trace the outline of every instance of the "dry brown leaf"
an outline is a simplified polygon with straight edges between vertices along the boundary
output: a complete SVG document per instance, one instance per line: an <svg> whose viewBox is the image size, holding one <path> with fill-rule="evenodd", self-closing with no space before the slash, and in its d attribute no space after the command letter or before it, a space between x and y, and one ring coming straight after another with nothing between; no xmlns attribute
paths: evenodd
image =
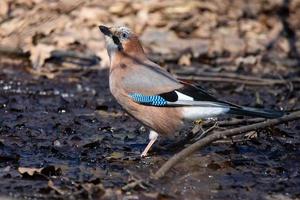
<svg viewBox="0 0 300 200"><path fill-rule="evenodd" d="M65 48L69 46L67 45L74 43L76 40L74 36L75 35L64 33L66 34L57 35L53 37L53 41L55 42L56 46L56 48Z"/></svg>
<svg viewBox="0 0 300 200"><path fill-rule="evenodd" d="M200 39L182 39L177 36L174 32L165 30L163 29L153 29L148 28L144 32L141 38L143 42L143 44L147 45L153 52L161 54L166 54L170 57L172 57L177 60L181 54L181 53L186 51L187 50L191 50L193 58L194 57L199 57L199 56L207 53L208 51L208 41Z"/></svg>
<svg viewBox="0 0 300 200"><path fill-rule="evenodd" d="M63 195L65 194L65 192L59 188L55 186L52 180L49 180L48 183L48 187L52 189L58 193L58 194Z"/></svg>
<svg viewBox="0 0 300 200"><path fill-rule="evenodd" d="M224 44L223 48L228 51L232 54L237 54L244 53L245 51L246 46L244 40L239 37L240 36L235 35L232 35L224 37Z"/></svg>
<svg viewBox="0 0 300 200"><path fill-rule="evenodd" d="M278 46L286 53L290 52L290 46L289 41L285 38L280 38L278 42Z"/></svg>
<svg viewBox="0 0 300 200"><path fill-rule="evenodd" d="M5 22L6 23L1 24L0 29L0 35L3 36L9 36L14 33L14 32L16 29L16 27L20 27L21 26L23 22L18 18L14 18L10 20Z"/></svg>
<svg viewBox="0 0 300 200"><path fill-rule="evenodd" d="M116 15L120 16L124 16L129 14L132 13L133 9L131 4L130 2L120 1L121 2L116 2L112 4L109 8L109 12Z"/></svg>
<svg viewBox="0 0 300 200"><path fill-rule="evenodd" d="M110 65L110 61L108 56L104 41L104 37L103 39L97 40L89 40L86 42L86 46L94 52L101 60L100 66L104 68L108 67Z"/></svg>
<svg viewBox="0 0 300 200"><path fill-rule="evenodd" d="M112 160L110 159L116 160L124 157L124 153L122 152L114 152L112 153L111 153L109 157L105 157L110 160Z"/></svg>
<svg viewBox="0 0 300 200"><path fill-rule="evenodd" d="M140 10L137 14L137 23L135 27L134 26L134 31L138 34L142 33L143 30L147 24L147 23L149 20L149 14L148 9L144 9Z"/></svg>
<svg viewBox="0 0 300 200"><path fill-rule="evenodd" d="M256 131L249 131L251 132L247 132L245 135L245 138L248 139L254 139L258 137L258 135Z"/></svg>
<svg viewBox="0 0 300 200"><path fill-rule="evenodd" d="M8 2L7 0L1 0L0 3L0 19L3 18L5 18L7 14L9 9Z"/></svg>
<svg viewBox="0 0 300 200"><path fill-rule="evenodd" d="M150 27L163 27L167 25L168 24L168 20L163 16L159 13L150 13L149 19L152 19L148 21L147 24Z"/></svg>
<svg viewBox="0 0 300 200"><path fill-rule="evenodd" d="M84 7L78 11L77 10L74 14L75 18L76 16L75 20L79 22L77 22L79 26L82 26L82 22L83 24L84 22L85 26L91 26L95 25L97 26L101 23L109 21L110 17L108 12L105 9L97 7Z"/></svg>
<svg viewBox="0 0 300 200"><path fill-rule="evenodd" d="M183 54L180 58L178 62L179 65L188 66L192 65L191 64L191 59L192 55L190 54Z"/></svg>
<svg viewBox="0 0 300 200"><path fill-rule="evenodd" d="M24 174L26 173L31 176L35 175L33 174L36 173L41 173L41 172L43 168L37 168L23 167L19 167L18 170L20 174Z"/></svg>
<svg viewBox="0 0 300 200"><path fill-rule="evenodd" d="M189 1L179 4L171 6L165 9L165 13L168 15L175 15L189 13L198 8L198 7L201 3L198 1Z"/></svg>
<svg viewBox="0 0 300 200"><path fill-rule="evenodd" d="M42 167L43 168L27 167L20 167L18 168L18 172L23 175L27 174L31 176L34 176L35 174L47 176L53 176L53 175L57 176L61 174L61 169L51 165L50 166Z"/></svg>
<svg viewBox="0 0 300 200"><path fill-rule="evenodd" d="M253 65L257 63L257 57L253 56L249 56L247 57L240 57L235 60L235 64L238 66L241 64L249 65Z"/></svg>
<svg viewBox="0 0 300 200"><path fill-rule="evenodd" d="M44 63L47 58L50 58L51 54L51 53L55 48L55 46L48 45L44 44L39 44L36 46L31 46L29 50L30 50L30 60L34 69L39 69Z"/></svg>
<svg viewBox="0 0 300 200"><path fill-rule="evenodd" d="M15 3L22 5L25 5L29 7L33 6L33 5L35 2L35 0L15 0Z"/></svg>

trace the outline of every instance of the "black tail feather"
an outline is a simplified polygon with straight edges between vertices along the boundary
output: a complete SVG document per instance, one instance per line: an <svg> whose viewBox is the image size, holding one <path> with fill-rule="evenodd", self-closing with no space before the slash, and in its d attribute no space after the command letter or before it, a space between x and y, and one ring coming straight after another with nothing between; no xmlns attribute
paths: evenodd
<svg viewBox="0 0 300 200"><path fill-rule="evenodd" d="M284 112L282 111L271 110L255 108L247 107L233 107L231 108L230 109L228 113L230 114L241 115L256 117L269 118L278 118L284 115Z"/></svg>

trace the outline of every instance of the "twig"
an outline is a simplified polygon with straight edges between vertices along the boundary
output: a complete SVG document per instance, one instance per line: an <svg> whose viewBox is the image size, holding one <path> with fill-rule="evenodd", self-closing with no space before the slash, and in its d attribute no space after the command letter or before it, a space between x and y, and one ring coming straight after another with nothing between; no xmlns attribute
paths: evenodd
<svg viewBox="0 0 300 200"><path fill-rule="evenodd" d="M76 63L79 64L84 64L85 66L89 66L98 64L100 59L100 58L95 55L91 54L84 54L79 52L71 51L65 51L55 50L51 52L51 59L52 59L63 62L63 61ZM80 63L81 62L83 63Z"/></svg>
<svg viewBox="0 0 300 200"><path fill-rule="evenodd" d="M264 121L266 119L262 118L258 118L242 119L237 119L235 118L231 120L217 121L217 124L215 120L211 121L204 121L203 124L199 125L195 125L191 132L182 140L179 141L171 144L166 147L166 149L177 149L178 151L178 148L187 144L188 143L194 142L202 138L202 134L206 134L209 132L210 132L217 127L218 127L219 130L225 129L223 128L226 127L238 125L247 125ZM203 130L202 126L203 127L208 128L207 130ZM201 130L202 132L200 136L198 136L198 134Z"/></svg>
<svg viewBox="0 0 300 200"><path fill-rule="evenodd" d="M238 125L245 125L261 122L265 120L264 118L251 118L249 119L234 119L230 120L218 121L218 125L219 127L222 126L222 127ZM207 121L209 122L204 122L203 126L210 126L214 124L216 122L212 121Z"/></svg>
<svg viewBox="0 0 300 200"><path fill-rule="evenodd" d="M235 73L225 72L210 72L197 69L198 70L176 70L175 73L179 75L186 76L188 76L192 74L194 75L201 76L207 77L205 76L212 77L218 77L231 78L243 80L254 81L264 81L269 79L257 77L253 76L239 74ZM272 79L270 79L270 80L274 80Z"/></svg>
<svg viewBox="0 0 300 200"><path fill-rule="evenodd" d="M224 139L228 137L241 134L249 131L276 125L295 120L300 119L300 111L298 111L287 115L286 115L280 118L267 120L259 123L257 123L250 125L237 128L230 129L222 132L219 131L212 134L194 143L173 156L155 173L153 178L158 179L162 177L169 171L171 167L178 163L181 160L187 157L193 153L197 150L210 144L215 141L219 140L220 139Z"/></svg>
<svg viewBox="0 0 300 200"><path fill-rule="evenodd" d="M100 59L96 55L90 54L84 54L79 52L71 51L67 51L55 50L51 52L51 56L48 60L54 59L52 60L63 62L63 61L76 63L76 61L79 65L81 61L86 66L94 65L98 64ZM30 55L30 53L29 52L25 52L18 48L12 48L8 46L0 46L0 54L1 56L5 56L18 57L22 59L28 59Z"/></svg>
<svg viewBox="0 0 300 200"><path fill-rule="evenodd" d="M270 84L277 84L286 83L291 81L300 82L300 79L298 78L289 79L285 79L282 77L279 79L265 78L252 76L239 74L235 73L225 72L217 72L205 71L197 69L198 70L176 70L174 71L175 73L183 78L199 77L206 77L213 78L211 77L220 78L226 78L225 81L228 80L234 79L235 80L243 80L247 82L266 82Z"/></svg>
<svg viewBox="0 0 300 200"><path fill-rule="evenodd" d="M262 78L253 76L243 75L235 73L221 72L209 72L201 70L175 70L174 72L180 77L178 78L186 79L190 79L199 81L203 81L224 82L231 82L242 83L252 85L267 85L282 84L286 84L290 82L296 83L300 82L300 78L284 79L280 79Z"/></svg>
<svg viewBox="0 0 300 200"><path fill-rule="evenodd" d="M52 180L49 180L48 183L48 187L52 189L58 193L60 195L65 195L65 192L58 187L55 186Z"/></svg>
<svg viewBox="0 0 300 200"><path fill-rule="evenodd" d="M250 141L252 139L250 139L244 138L246 139L242 139L228 140L219 140L212 143L214 144L231 144L235 143L242 142Z"/></svg>
<svg viewBox="0 0 300 200"><path fill-rule="evenodd" d="M134 180L134 181L129 183L122 187L123 192L124 191L126 191L136 188L138 186L144 189L147 189L142 185L143 181L141 180Z"/></svg>
<svg viewBox="0 0 300 200"><path fill-rule="evenodd" d="M218 82L241 83L239 84L253 85L262 86L271 85L282 84L286 84L289 82L296 83L300 83L300 79L299 78L287 79L284 80L280 79L261 79L260 81L248 80L232 78L222 77L210 77L206 76L204 77L203 75L199 76L190 75L188 76L182 76L178 77L179 79L188 80L201 81Z"/></svg>
<svg viewBox="0 0 300 200"><path fill-rule="evenodd" d="M17 57L24 58L28 59L30 55L30 53L28 52L21 51L23 50L19 48L15 48L7 46L0 46L0 55L2 56L6 56Z"/></svg>
<svg viewBox="0 0 300 200"><path fill-rule="evenodd" d="M128 170L126 171L130 174L131 178L131 181L124 186L122 188L123 191L126 191L134 189L138 186L143 189L146 190L147 190L147 188L151 186L152 185L150 185L144 181L145 180L140 177L135 177L136 175L135 176Z"/></svg>
<svg viewBox="0 0 300 200"><path fill-rule="evenodd" d="M218 122L215 122L212 126L205 130L203 130L201 134L197 137L193 138L194 141L197 141L202 138L208 133L218 126Z"/></svg>

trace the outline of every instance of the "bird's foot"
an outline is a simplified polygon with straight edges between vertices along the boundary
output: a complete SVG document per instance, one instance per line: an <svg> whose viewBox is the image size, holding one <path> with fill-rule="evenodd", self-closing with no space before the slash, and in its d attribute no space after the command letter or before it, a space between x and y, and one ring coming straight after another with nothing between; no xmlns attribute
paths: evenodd
<svg viewBox="0 0 300 200"><path fill-rule="evenodd" d="M139 156L142 158L148 157L146 156L148 155L147 152L141 152L143 153Z"/></svg>

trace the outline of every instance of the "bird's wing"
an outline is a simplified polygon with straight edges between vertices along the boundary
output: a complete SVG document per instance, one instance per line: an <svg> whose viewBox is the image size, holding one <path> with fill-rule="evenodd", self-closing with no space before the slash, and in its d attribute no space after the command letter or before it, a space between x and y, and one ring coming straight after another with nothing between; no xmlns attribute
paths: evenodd
<svg viewBox="0 0 300 200"><path fill-rule="evenodd" d="M183 87L183 84L174 77L172 75L156 64L148 60L141 62L135 62L129 67L133 70L128 72L128 73L122 80L122 84L125 90L129 93L139 93L145 95L156 95L169 92Z"/></svg>
<svg viewBox="0 0 300 200"><path fill-rule="evenodd" d="M138 103L151 106L215 106L220 107L229 106L236 106L226 102L220 101L200 87L177 79L158 65L148 60L142 62L138 61L134 62L131 67L133 71L122 79L122 84L124 88L128 93L131 98Z"/></svg>
<svg viewBox="0 0 300 200"><path fill-rule="evenodd" d="M181 88L177 89L167 92L159 94L153 95L145 95L142 93L130 93L129 95L132 99L134 101L140 104L152 106L157 106L180 107L192 106L203 107L231 107L236 105L234 105L226 102L220 101L211 95L205 92L204 90L192 85L185 85Z"/></svg>
<svg viewBox="0 0 300 200"><path fill-rule="evenodd" d="M278 111L268 110L245 107L219 100L207 92L201 87L178 80L158 66L156 64L149 62L148 65L136 69L136 74L124 80L128 82L127 89L132 92L128 94L132 100L140 104L151 106L176 107L182 107L183 111L183 117L186 119L190 119L194 120L199 118L203 118L215 116L226 113L267 118L274 118L282 116L284 112Z"/></svg>

